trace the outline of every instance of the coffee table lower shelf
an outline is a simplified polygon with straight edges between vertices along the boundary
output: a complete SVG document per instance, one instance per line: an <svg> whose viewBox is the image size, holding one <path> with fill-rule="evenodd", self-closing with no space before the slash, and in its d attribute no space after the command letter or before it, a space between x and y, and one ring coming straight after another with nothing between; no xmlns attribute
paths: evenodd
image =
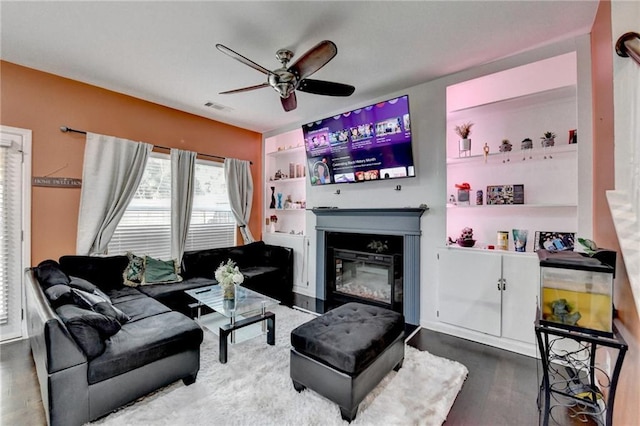
<svg viewBox="0 0 640 426"><path fill-rule="evenodd" d="M205 327L219 336L219 359L220 363L226 363L228 358L228 342L230 338L232 343L239 343L266 333L268 345L275 345L275 313L268 311L264 313L258 313L252 316L247 316L237 315L234 320L217 313L213 313L201 316L198 321L201 326ZM254 327L249 327L253 325L257 325Z"/></svg>

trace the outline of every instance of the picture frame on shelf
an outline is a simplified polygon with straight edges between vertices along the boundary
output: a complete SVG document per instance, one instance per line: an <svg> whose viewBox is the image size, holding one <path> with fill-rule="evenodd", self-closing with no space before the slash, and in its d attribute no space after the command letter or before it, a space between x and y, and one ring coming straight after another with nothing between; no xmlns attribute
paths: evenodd
<svg viewBox="0 0 640 426"><path fill-rule="evenodd" d="M503 205L524 204L524 185L520 184L514 185L491 185L487 186L486 197L486 205Z"/></svg>
<svg viewBox="0 0 640 426"><path fill-rule="evenodd" d="M573 251L575 243L575 233L569 232L541 231L536 231L534 242L535 244L534 251L545 249L551 251Z"/></svg>

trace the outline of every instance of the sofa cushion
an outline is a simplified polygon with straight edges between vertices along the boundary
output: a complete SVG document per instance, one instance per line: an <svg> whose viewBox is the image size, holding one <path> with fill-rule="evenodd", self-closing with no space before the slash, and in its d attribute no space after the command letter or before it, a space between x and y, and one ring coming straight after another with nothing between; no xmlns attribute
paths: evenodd
<svg viewBox="0 0 640 426"><path fill-rule="evenodd" d="M171 309L150 297L144 297L123 301L113 305L130 317L130 321L136 321L151 316L169 312L171 311Z"/></svg>
<svg viewBox="0 0 640 426"><path fill-rule="evenodd" d="M105 291L109 289L116 288L123 286L123 274L124 270L128 264L128 258L125 256L112 256L104 257L73 255L68 255L60 257L59 262L62 270L68 275L79 277L89 281Z"/></svg>
<svg viewBox="0 0 640 426"><path fill-rule="evenodd" d="M298 327L291 332L291 343L296 350L302 353L349 374L357 374L363 370L404 331L404 318L402 314L384 308L358 303L347 303L316 318Z"/></svg>
<svg viewBox="0 0 640 426"><path fill-rule="evenodd" d="M182 281L182 278L179 274L179 264L177 260L171 260L165 261L153 258L149 256L145 256L144 261L144 265L143 276L141 284L144 285L148 285L162 283L174 283Z"/></svg>
<svg viewBox="0 0 640 426"><path fill-rule="evenodd" d="M60 317L75 340L86 355L88 359L92 359L103 353L105 349L105 340L119 331L121 327L120 323L114 319L93 311L81 308L75 305L67 304L57 308L56 312Z"/></svg>
<svg viewBox="0 0 640 426"><path fill-rule="evenodd" d="M215 248L217 249L197 250L184 253L182 261L181 274L184 280L191 278L198 277L213 279L215 278L215 270L219 267L221 263L228 260L228 256L227 249Z"/></svg>
<svg viewBox="0 0 640 426"><path fill-rule="evenodd" d="M119 288L110 289L105 292L106 294L112 301L115 304L129 300L141 298L147 298L147 296L141 292L136 288L133 288L124 286Z"/></svg>
<svg viewBox="0 0 640 426"><path fill-rule="evenodd" d="M45 290L50 287L59 284L68 285L70 281L68 275L64 273L59 264L53 260L45 260L40 263L34 270L35 275L43 290Z"/></svg>
<svg viewBox="0 0 640 426"><path fill-rule="evenodd" d="M265 243L262 241L258 241L241 246L231 247L228 252L228 257L236 263L241 268L243 268L251 266L262 265L265 248Z"/></svg>
<svg viewBox="0 0 640 426"><path fill-rule="evenodd" d="M161 359L189 349L197 349L202 341L203 337L202 329L192 320L177 312L169 312L152 316L125 324L119 332L106 341L106 348L103 354L89 362L88 381L90 385L99 382Z"/></svg>
<svg viewBox="0 0 640 426"><path fill-rule="evenodd" d="M209 285L213 285L218 284L216 280L207 278L197 277L184 280L178 283L157 284L150 286L139 287L139 291L157 300L161 300L165 298L172 297L179 294L184 293L184 291Z"/></svg>

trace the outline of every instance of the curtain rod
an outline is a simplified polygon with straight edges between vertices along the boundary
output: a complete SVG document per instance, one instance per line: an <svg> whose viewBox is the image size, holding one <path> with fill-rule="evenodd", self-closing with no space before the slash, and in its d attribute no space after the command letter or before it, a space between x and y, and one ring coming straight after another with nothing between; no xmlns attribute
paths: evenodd
<svg viewBox="0 0 640 426"><path fill-rule="evenodd" d="M82 134L87 134L87 132L82 130L73 129L66 126L62 126L61 125L60 130L65 133L70 132ZM197 155L224 160L227 158L225 157L215 155L200 153L198 151ZM163 146L158 145L154 145L155 148L169 150L172 148ZM250 164L253 165L253 162L250 161Z"/></svg>
<svg viewBox="0 0 640 426"><path fill-rule="evenodd" d="M628 32L619 37L617 41L615 46L615 50L618 55L622 57L630 57L640 66L640 34L635 32Z"/></svg>

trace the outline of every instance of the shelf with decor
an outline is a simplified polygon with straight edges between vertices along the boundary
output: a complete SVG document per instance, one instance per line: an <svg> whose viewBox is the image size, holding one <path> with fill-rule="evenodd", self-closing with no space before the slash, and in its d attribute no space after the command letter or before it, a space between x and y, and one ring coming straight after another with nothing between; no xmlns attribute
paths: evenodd
<svg viewBox="0 0 640 426"><path fill-rule="evenodd" d="M578 177L579 139L575 138L577 126L577 98L576 55L567 54L449 86L447 92L447 230L448 237L456 236L465 227L473 228L480 241L490 245L495 242L497 232L523 228L533 235L537 231L576 232L579 208L578 191ZM463 135L455 131L467 127L470 132L463 133L471 142L463 147L469 149L461 152L459 140ZM555 133L554 146L542 147L545 133ZM469 192L459 191L460 186L467 188ZM496 197L506 200L495 202ZM533 75L536 81L529 84ZM495 203L489 204L489 197ZM532 251L531 243L527 250Z"/></svg>
<svg viewBox="0 0 640 426"><path fill-rule="evenodd" d="M262 239L267 243L291 248L294 252L294 287L300 287L305 286L308 280L304 274L307 266L306 231L306 194L308 182L306 158L302 128L264 139L264 162L263 213L264 221ZM276 218L272 228L272 217Z"/></svg>
<svg viewBox="0 0 640 426"><path fill-rule="evenodd" d="M509 166L515 166L527 161L537 161L552 160L554 155L564 154L573 155L577 155L578 148L578 144L564 144L560 145L555 145L547 148L537 147L530 149L522 149L514 145L511 152L490 152L485 158L484 154L478 154L469 156L457 157L448 157L446 161L448 166L461 165L469 166L478 164L480 165L485 164L493 166L497 164L503 164ZM509 162L505 162L508 158Z"/></svg>
<svg viewBox="0 0 640 426"><path fill-rule="evenodd" d="M530 209L528 208L537 209L543 209L547 208L551 209L570 208L578 208L577 204L501 204L489 205L485 204L479 205L474 204L464 205L459 205L447 203L447 209L470 209L468 208L477 209Z"/></svg>

